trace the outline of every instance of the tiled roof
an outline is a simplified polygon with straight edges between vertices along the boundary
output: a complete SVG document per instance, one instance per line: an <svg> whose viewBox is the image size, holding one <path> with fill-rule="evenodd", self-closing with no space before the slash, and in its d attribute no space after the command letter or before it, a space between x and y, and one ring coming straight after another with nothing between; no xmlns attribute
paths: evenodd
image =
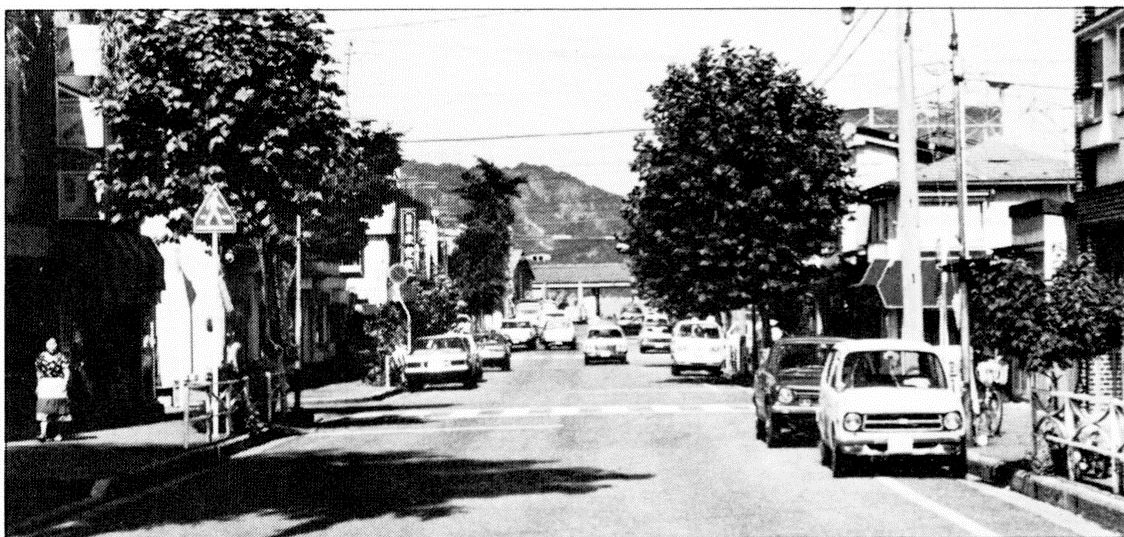
<svg viewBox="0 0 1124 537"><path fill-rule="evenodd" d="M1000 182L1008 181L1013 182L1049 180L1074 180L1074 168L1070 159L1058 158L1036 153L1010 142L1003 135L988 138L976 145L969 147L965 150L965 172L969 181ZM956 166L955 159L950 157L918 168L918 181L956 181Z"/></svg>
<svg viewBox="0 0 1124 537"><path fill-rule="evenodd" d="M623 263L556 264L545 263L531 265L535 279L535 283L560 284L576 284L580 281L585 284L602 283L612 283L631 284L632 276L627 266Z"/></svg>

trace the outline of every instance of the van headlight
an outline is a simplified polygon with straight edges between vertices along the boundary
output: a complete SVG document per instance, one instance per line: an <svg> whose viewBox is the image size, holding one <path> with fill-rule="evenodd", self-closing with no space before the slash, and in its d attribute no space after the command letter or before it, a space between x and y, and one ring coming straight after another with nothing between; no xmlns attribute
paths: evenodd
<svg viewBox="0 0 1124 537"><path fill-rule="evenodd" d="M959 429L962 425L962 417L960 412L956 411L952 411L945 414L942 419L942 426L947 430L954 430Z"/></svg>
<svg viewBox="0 0 1124 537"><path fill-rule="evenodd" d="M857 413L848 413L844 415L842 425L844 430L851 432L856 432L860 430L862 426L863 420L861 415Z"/></svg>
<svg viewBox="0 0 1124 537"><path fill-rule="evenodd" d="M777 393L777 401L778 403L787 405L792 403L795 399L795 395L793 391L786 387L784 387L779 389Z"/></svg>

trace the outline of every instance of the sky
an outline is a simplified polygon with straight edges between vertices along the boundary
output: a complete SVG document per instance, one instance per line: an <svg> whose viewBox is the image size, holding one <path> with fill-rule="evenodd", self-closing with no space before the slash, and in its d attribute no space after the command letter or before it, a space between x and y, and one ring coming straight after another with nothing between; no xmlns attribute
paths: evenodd
<svg viewBox="0 0 1124 537"><path fill-rule="evenodd" d="M669 64L689 64L704 46L716 47L726 40L739 47L754 46L773 53L783 63L826 92L828 102L839 107L897 106L897 43L900 9L859 8L851 25L843 25L838 9L589 10L330 10L325 13L340 83L348 92L344 110L354 119L370 120L401 132L405 159L472 166L479 157L509 168L522 162L546 165L623 197L636 183L636 175L629 170L636 133L649 126L642 116L653 103L647 89L665 79ZM955 9L961 56L968 79L963 89L967 105L1002 105L1007 135L1025 147L1045 154L1069 157L1073 142L1073 9L966 9ZM950 101L953 89L948 69L950 22L949 9L913 9L912 18L916 102ZM985 80L1011 82L1002 95Z"/></svg>

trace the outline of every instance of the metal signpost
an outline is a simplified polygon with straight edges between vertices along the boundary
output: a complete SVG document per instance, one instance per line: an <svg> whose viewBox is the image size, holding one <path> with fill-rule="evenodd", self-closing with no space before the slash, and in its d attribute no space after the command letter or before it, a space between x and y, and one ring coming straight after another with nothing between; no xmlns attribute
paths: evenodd
<svg viewBox="0 0 1124 537"><path fill-rule="evenodd" d="M221 253L219 249L219 234L237 232L237 216L224 197L218 185L208 185L204 199L193 216L193 232L200 234L207 233L211 234L212 255L214 256L218 283L222 281ZM219 368L226 345L225 336L225 309L213 322L212 328L222 342L219 346L219 359L214 361L211 372L211 426L214 433L218 433L220 411L218 407L219 391Z"/></svg>
<svg viewBox="0 0 1124 537"><path fill-rule="evenodd" d="M409 310L402 297L401 286L409 278L409 270L402 262L391 266L389 270L389 278L392 285L392 292L394 299L401 306L406 318L406 353L411 352L412 346L412 320ZM385 387L391 387L391 357L387 356L384 366Z"/></svg>

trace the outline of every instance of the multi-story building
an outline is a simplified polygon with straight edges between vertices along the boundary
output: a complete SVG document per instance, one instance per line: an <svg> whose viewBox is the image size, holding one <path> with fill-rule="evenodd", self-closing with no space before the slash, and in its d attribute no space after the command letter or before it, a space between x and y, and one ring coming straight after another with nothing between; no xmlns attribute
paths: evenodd
<svg viewBox="0 0 1124 537"><path fill-rule="evenodd" d="M1124 276L1124 251L1122 247L1124 234L1124 150L1120 147L1124 134L1124 8L1084 8L1078 10L1075 32L1075 105L1077 113L1075 154L1077 177L1081 186L1072 206L1073 241L1078 250L1096 253L1100 268L1113 276Z"/></svg>
<svg viewBox="0 0 1124 537"><path fill-rule="evenodd" d="M76 416L87 423L102 423L139 416L142 410L154 408L152 349L141 346L150 341L153 307L163 286L163 261L153 242L133 230L111 229L98 216L95 194L87 177L93 165L103 156L104 128L89 93L102 67L99 27L92 25L89 13L74 11L6 11L5 178L5 345L7 436L17 435L34 421L34 359L47 337L56 337L80 367L90 393L74 393Z"/></svg>

